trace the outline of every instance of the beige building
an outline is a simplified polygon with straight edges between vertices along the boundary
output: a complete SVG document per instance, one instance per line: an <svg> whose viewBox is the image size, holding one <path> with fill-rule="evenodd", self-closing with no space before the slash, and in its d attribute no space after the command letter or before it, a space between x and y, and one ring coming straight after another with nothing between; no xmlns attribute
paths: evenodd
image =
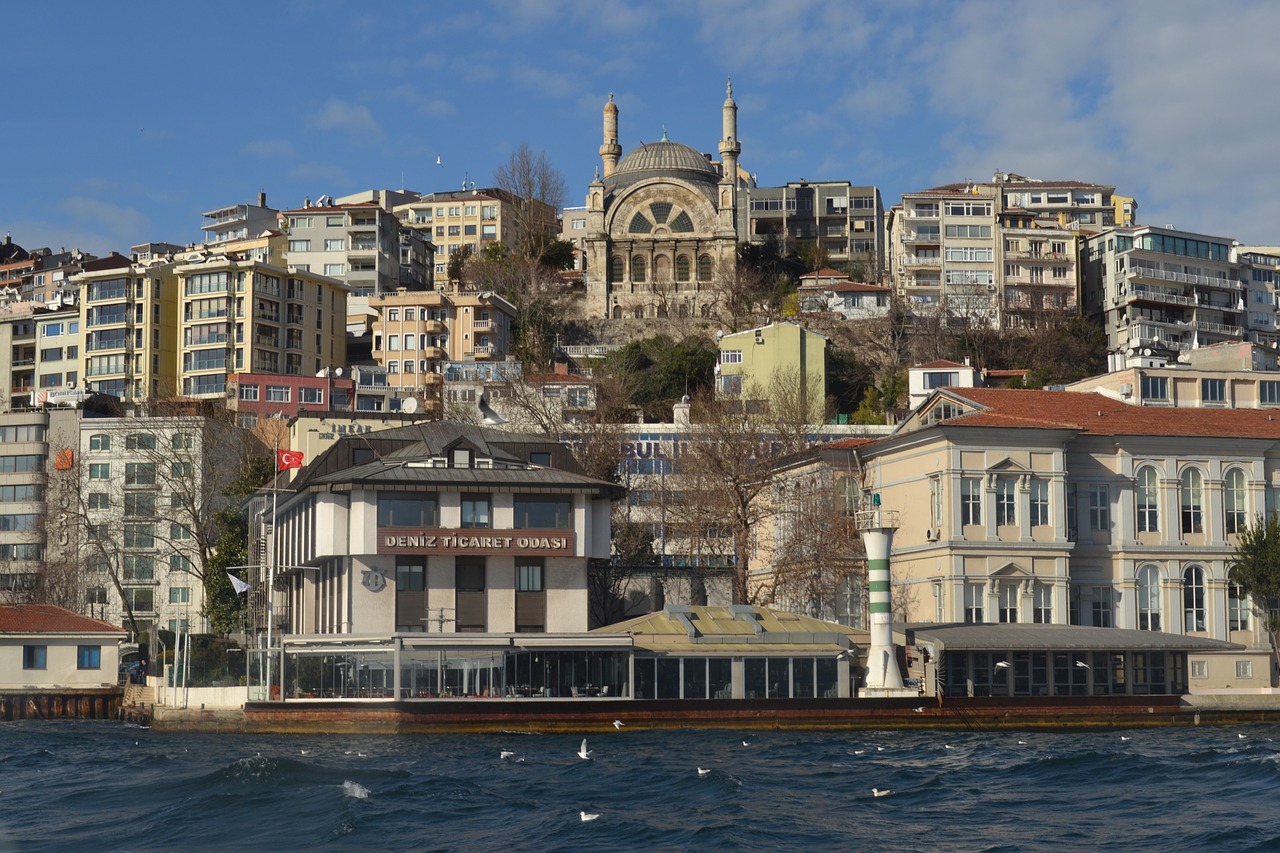
<svg viewBox="0 0 1280 853"><path fill-rule="evenodd" d="M826 400L826 358L827 338L795 324L784 322L721 336L718 341L719 360L716 366L716 391L722 397L769 401L774 405L796 405L805 422L819 423L823 422Z"/></svg>
<svg viewBox="0 0 1280 853"><path fill-rule="evenodd" d="M858 448L865 494L902 516L895 538L892 568L898 607L912 622L1092 626L1151 632L1148 651L1130 649L1126 660L1086 659L1061 678L1084 678L1087 667L1127 667L1126 691L1162 692L1181 683L1191 688L1270 688L1269 642L1249 599L1230 581L1228 569L1239 531L1258 514L1274 511L1280 459L1276 452L1280 424L1267 411L1232 409L1164 410L1130 405L1102 394L974 388L939 390L890 437ZM1156 656L1164 632L1209 643L1188 658L1187 672L1170 669L1178 658ZM994 670L990 656L949 677L988 685L1013 674ZM1024 685L1032 694L1045 687L1043 672ZM1044 666L1044 658L1028 659L1027 667Z"/></svg>
<svg viewBox="0 0 1280 853"><path fill-rule="evenodd" d="M449 259L465 250L477 255L496 242L511 246L523 239L529 230L554 236L558 229L557 210L550 205L534 200L527 215L520 209L520 202L507 191L497 188L476 189L474 185L460 190L429 193L395 207L395 213L406 226L419 232L436 247L434 274L437 281L446 283Z"/></svg>
<svg viewBox="0 0 1280 853"><path fill-rule="evenodd" d="M511 344L511 326L516 309L503 298L489 292L401 291L369 297L369 307L373 313L373 359L386 369L389 386L422 395L422 401L438 405L443 366L450 362L486 362L504 360Z"/></svg>
<svg viewBox="0 0 1280 853"><path fill-rule="evenodd" d="M314 205L308 199L303 207L282 212L281 217L288 234L287 259L289 266L347 282L355 296L369 296L379 293L394 292L400 285L400 266L401 248L399 220L387 209L372 200L346 204L322 196Z"/></svg>
<svg viewBox="0 0 1280 853"><path fill-rule="evenodd" d="M707 317L713 314L717 301L716 282L734 274L738 233L738 193L750 183L742 178L738 165L737 109L730 86L722 108L723 134L719 144L720 161L667 138L641 145L623 157L618 128L618 109L611 96L604 109L604 134L600 152L604 169L589 186L586 201L584 246L588 312L591 316L613 318Z"/></svg>
<svg viewBox="0 0 1280 853"><path fill-rule="evenodd" d="M183 397L220 397L226 393L228 376L241 372L311 376L322 370L346 364L346 321L349 287L344 281L302 269L284 266L277 258L284 239L278 234L182 257L174 269L181 297L177 360L178 386Z"/></svg>

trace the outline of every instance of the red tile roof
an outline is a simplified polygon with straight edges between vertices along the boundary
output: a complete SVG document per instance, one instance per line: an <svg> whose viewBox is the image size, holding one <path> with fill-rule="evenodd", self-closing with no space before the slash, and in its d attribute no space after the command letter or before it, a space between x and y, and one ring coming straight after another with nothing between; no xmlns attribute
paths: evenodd
<svg viewBox="0 0 1280 853"><path fill-rule="evenodd" d="M1261 409L1171 408L1135 406L1095 393L994 388L950 389L950 395L978 404L986 409L947 420L948 425L990 427L1014 426L1073 429L1091 435L1125 435L1225 437L1280 440L1280 413Z"/></svg>
<svg viewBox="0 0 1280 853"><path fill-rule="evenodd" d="M20 605L0 605L0 633L56 633L67 634L108 633L122 635L126 633L123 629L104 621L84 616L68 609L51 605L35 604Z"/></svg>
<svg viewBox="0 0 1280 853"><path fill-rule="evenodd" d="M913 366L918 369L933 369L957 367L969 367L970 365L955 362L947 360L938 360L927 363Z"/></svg>

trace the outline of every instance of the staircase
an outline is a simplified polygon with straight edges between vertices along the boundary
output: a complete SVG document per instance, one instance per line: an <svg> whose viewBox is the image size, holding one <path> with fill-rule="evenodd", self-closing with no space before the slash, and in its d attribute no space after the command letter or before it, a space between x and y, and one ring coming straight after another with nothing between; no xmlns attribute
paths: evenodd
<svg viewBox="0 0 1280 853"><path fill-rule="evenodd" d="M144 685L131 683L126 683L123 699L124 707L155 706L155 688L149 684Z"/></svg>

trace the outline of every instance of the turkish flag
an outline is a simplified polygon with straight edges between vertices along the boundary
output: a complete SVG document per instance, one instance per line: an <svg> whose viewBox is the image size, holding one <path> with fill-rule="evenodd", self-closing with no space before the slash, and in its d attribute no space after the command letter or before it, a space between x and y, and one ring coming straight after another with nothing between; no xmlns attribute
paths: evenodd
<svg viewBox="0 0 1280 853"><path fill-rule="evenodd" d="M303 467L304 453L297 451L277 449L277 470L295 469Z"/></svg>

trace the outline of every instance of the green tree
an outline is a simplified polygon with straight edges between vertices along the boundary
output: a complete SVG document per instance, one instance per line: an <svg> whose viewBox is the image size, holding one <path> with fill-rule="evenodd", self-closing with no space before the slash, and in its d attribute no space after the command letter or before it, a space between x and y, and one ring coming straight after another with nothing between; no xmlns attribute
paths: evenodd
<svg viewBox="0 0 1280 853"><path fill-rule="evenodd" d="M247 511L248 497L269 481L273 473L273 460L267 457L254 455L245 459L236 478L228 486L224 494L234 500L215 514L215 523L218 533L214 551L209 561L209 571L204 578L205 598L205 612L214 631L224 635L243 628L247 596L235 593L227 574L228 567L248 565L250 561L247 546L249 533Z"/></svg>
<svg viewBox="0 0 1280 853"><path fill-rule="evenodd" d="M1280 611L1276 608L1280 600L1280 522L1274 514L1260 515L1239 534L1235 553L1229 565L1230 579L1242 587L1252 600L1254 612L1266 631L1271 644L1273 663L1273 671L1280 662Z"/></svg>
<svg viewBox="0 0 1280 853"><path fill-rule="evenodd" d="M664 335L631 342L608 356L600 367L600 374L617 380L632 405L643 410L647 419L659 420L669 417L672 404L686 394L693 394L712 385L719 350L711 340L698 336L689 336L676 343Z"/></svg>

